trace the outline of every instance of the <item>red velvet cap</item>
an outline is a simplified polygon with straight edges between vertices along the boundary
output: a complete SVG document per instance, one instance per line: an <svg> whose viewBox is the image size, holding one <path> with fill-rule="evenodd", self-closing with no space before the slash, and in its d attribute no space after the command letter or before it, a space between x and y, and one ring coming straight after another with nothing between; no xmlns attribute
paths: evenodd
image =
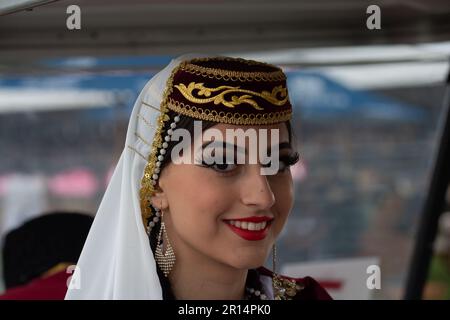
<svg viewBox="0 0 450 320"><path fill-rule="evenodd" d="M214 57L210 58L199 58L188 61L182 62L172 76L167 99L167 108L196 119L225 123L242 125L263 124L272 124L286 121L291 118L292 109L288 95L285 75L278 67L268 64L239 58L221 57Z"/></svg>

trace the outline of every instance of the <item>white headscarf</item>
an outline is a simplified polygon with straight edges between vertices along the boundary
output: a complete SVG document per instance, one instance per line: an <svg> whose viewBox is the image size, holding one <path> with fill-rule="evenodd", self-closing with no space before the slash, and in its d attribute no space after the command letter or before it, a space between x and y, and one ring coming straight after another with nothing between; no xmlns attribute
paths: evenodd
<svg viewBox="0 0 450 320"><path fill-rule="evenodd" d="M185 55L173 60L147 83L135 102L129 123L126 139L126 144L98 210L72 278L73 288L69 288L65 298L70 299L162 299L162 291L156 269L156 264L143 223L141 212L139 193L141 181L150 151L152 142L155 134L156 120L161 113L141 103L143 102L159 109L166 86L167 81L173 70L180 62L201 56L197 55Z"/></svg>

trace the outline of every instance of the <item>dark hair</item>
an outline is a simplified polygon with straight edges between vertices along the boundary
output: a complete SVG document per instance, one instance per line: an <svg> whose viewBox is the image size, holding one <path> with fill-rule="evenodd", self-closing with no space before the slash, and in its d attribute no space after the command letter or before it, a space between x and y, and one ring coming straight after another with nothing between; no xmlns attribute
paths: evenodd
<svg viewBox="0 0 450 320"><path fill-rule="evenodd" d="M176 298L173 293L170 282L166 276L163 273L158 264L156 264L158 276L161 284L163 296L163 300L175 300ZM196 119L186 116L180 116L180 120L177 124L177 128L183 128L187 130L193 137L194 131L194 124ZM161 223L159 223L152 228L149 237L150 245L153 252L155 252L157 243L157 238L161 227ZM204 131L218 124L217 122L202 120L202 130ZM290 122L286 120L287 131L288 130L289 140L292 144L293 137L294 138ZM166 149L166 155L170 155L173 148L179 141L170 141L168 146ZM162 162L160 167L162 171L164 167L168 165L171 161L170 156L166 156ZM169 109L168 115L172 120L178 114ZM170 121L166 121L163 131L164 132L169 129Z"/></svg>

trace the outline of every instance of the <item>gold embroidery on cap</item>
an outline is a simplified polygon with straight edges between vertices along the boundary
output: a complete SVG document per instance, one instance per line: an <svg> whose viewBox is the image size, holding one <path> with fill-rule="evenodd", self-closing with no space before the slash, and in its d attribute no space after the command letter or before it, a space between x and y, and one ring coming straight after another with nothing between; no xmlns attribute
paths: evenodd
<svg viewBox="0 0 450 320"><path fill-rule="evenodd" d="M259 114L241 114L234 112L228 112L211 110L189 105L169 98L168 105L169 109L184 115L197 119L222 123L240 125L260 125L278 123L286 121L291 119L292 110L284 110L279 112L275 112Z"/></svg>
<svg viewBox="0 0 450 320"><path fill-rule="evenodd" d="M220 86L216 88L206 88L203 83L198 83L192 82L187 86L183 84L174 85L187 100L196 104L203 104L212 102L216 105L221 104L232 109L237 105L244 103L249 104L258 110L265 110L256 103L252 98L256 96L262 98L274 105L281 106L285 104L288 100L287 89L280 85L273 88L271 92L267 91L262 91L261 93L245 89L240 89L240 87L224 86ZM229 101L224 96L231 93L246 93L240 96L233 95ZM197 96L205 96L205 98L194 97L194 90L198 90ZM218 91L223 91L212 97L211 94ZM276 96L279 95L281 99Z"/></svg>
<svg viewBox="0 0 450 320"><path fill-rule="evenodd" d="M281 81L286 80L284 73L280 70L275 71L271 72L248 72L225 70L200 66L193 64L188 64L180 69L189 73L204 77L206 77L210 79L214 78L218 80L233 81L242 81L240 82L249 81Z"/></svg>

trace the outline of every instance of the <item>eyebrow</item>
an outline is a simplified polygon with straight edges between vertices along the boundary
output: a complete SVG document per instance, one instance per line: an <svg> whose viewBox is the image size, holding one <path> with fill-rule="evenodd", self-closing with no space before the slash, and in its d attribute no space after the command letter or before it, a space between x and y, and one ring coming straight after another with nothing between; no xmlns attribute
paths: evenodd
<svg viewBox="0 0 450 320"><path fill-rule="evenodd" d="M209 146L215 147L218 146L226 148L232 148L241 153L247 154L246 153L246 149L240 146L223 141L220 141L213 140L205 142L202 146L202 149L204 149Z"/></svg>
<svg viewBox="0 0 450 320"><path fill-rule="evenodd" d="M212 140L206 142L202 145L202 149L204 149L210 145L215 146L223 146L226 148L234 148L236 152L237 151L241 153L247 154L247 150L244 148L240 146L223 141L220 141ZM290 142L282 142L278 144L278 148L279 150L286 149L292 149L292 146ZM271 151L270 150L272 146L267 147L267 151Z"/></svg>

